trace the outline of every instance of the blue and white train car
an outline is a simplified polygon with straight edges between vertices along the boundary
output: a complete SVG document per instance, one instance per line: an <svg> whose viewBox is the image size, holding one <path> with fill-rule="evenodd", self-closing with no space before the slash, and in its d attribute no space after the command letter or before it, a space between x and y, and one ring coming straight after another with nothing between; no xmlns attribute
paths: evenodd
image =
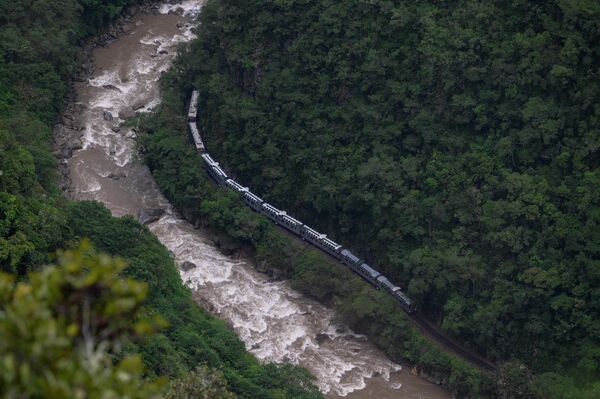
<svg viewBox="0 0 600 399"><path fill-rule="evenodd" d="M377 278L382 274L377 271L369 266L368 264L364 263L362 263L359 267L355 269L356 272L363 277L373 285L376 287L380 287L379 286L377 279Z"/></svg>
<svg viewBox="0 0 600 399"><path fill-rule="evenodd" d="M191 122L195 122L197 117L197 105L199 94L198 90L193 90L188 111L188 121Z"/></svg>
<svg viewBox="0 0 600 399"><path fill-rule="evenodd" d="M290 231L300 236L300 232L303 225L300 221L290 216L284 211L282 211L280 215L280 225Z"/></svg>
<svg viewBox="0 0 600 399"><path fill-rule="evenodd" d="M397 290L392 296L397 300L407 313L411 314L415 312L416 311L416 307L409 297L404 294L401 290Z"/></svg>
<svg viewBox="0 0 600 399"><path fill-rule="evenodd" d="M322 234L309 227L310 226L303 225L300 230L300 236L304 239L312 243L316 246L333 256L337 259L340 259L340 251L342 250L342 246L331 240L324 234Z"/></svg>
<svg viewBox="0 0 600 399"><path fill-rule="evenodd" d="M262 206L261 212L266 215L266 216L277 224L279 224L279 217L281 213L281 211L277 208L267 203L263 203Z"/></svg>
<svg viewBox="0 0 600 399"><path fill-rule="evenodd" d="M264 201L262 199L251 192L249 191L245 191L247 192L244 192L242 197L244 202L249 206L255 211L260 212Z"/></svg>
<svg viewBox="0 0 600 399"><path fill-rule="evenodd" d="M202 156L204 163L205 167L213 179L220 185L225 185L226 181L228 178L225 172L219 167L219 163L214 161L209 154L203 154Z"/></svg>
<svg viewBox="0 0 600 399"><path fill-rule="evenodd" d="M230 178L225 181L225 185L230 188L240 193L244 193L244 192L248 191L248 188L241 185L234 180Z"/></svg>
<svg viewBox="0 0 600 399"><path fill-rule="evenodd" d="M188 125L189 131L195 146L197 150L201 152L202 154L205 150L205 147L198 130L196 122L189 122Z"/></svg>
<svg viewBox="0 0 600 399"><path fill-rule="evenodd" d="M340 261L354 269L358 267L363 263L360 258L359 258L352 253L352 252L347 249L342 249L340 253Z"/></svg>

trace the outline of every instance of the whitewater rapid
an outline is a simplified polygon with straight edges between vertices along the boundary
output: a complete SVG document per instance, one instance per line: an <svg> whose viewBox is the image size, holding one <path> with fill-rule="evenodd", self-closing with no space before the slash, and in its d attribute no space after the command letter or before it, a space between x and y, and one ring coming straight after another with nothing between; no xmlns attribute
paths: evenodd
<svg viewBox="0 0 600 399"><path fill-rule="evenodd" d="M261 360L299 364L309 369L316 377L319 388L330 397L342 396L383 398L448 398L447 394L439 388L411 375L386 357L370 343L366 337L355 333L337 320L334 312L292 290L287 282L275 282L253 269L247 259L224 256L203 231L196 229L182 218L161 194L147 168L141 163L136 154L136 130L119 126L132 105L140 112L149 112L160 103L158 80L171 64L178 46L194 38L192 22L201 9L202 0L186 0L179 4L161 4L154 14L143 14L135 18L135 28L106 47L94 50L96 73L86 82L76 84L77 101L84 108L78 118L83 130L82 149L75 152L69 163L72 197L102 201L116 216L135 215L143 208L163 208L166 214L148 227L172 253L177 263L192 262L196 267L186 271L180 270L181 279L192 289L197 300L232 326L250 352Z"/></svg>

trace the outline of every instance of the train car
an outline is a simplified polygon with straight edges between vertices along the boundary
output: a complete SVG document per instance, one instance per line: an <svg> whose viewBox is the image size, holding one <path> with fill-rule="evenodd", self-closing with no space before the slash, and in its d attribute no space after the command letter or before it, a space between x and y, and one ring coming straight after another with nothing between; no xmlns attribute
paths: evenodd
<svg viewBox="0 0 600 399"><path fill-rule="evenodd" d="M280 225L294 233L298 235L302 234L301 233L301 229L303 225L300 221L288 215L287 215L285 211L282 211L280 215Z"/></svg>
<svg viewBox="0 0 600 399"><path fill-rule="evenodd" d="M224 185L228 178L225 172L219 167L219 163L214 161L209 154L203 154L202 156L204 163L205 167L209 173L212 178L220 185Z"/></svg>
<svg viewBox="0 0 600 399"><path fill-rule="evenodd" d="M300 236L304 239L312 243L316 246L320 248L334 257L339 260L340 258L340 251L342 250L342 246L331 240L324 234L322 234L309 227L310 226L303 225L300 230Z"/></svg>
<svg viewBox="0 0 600 399"><path fill-rule="evenodd" d="M188 121L191 122L195 122L197 117L197 105L199 94L198 90L193 90L188 111Z"/></svg>
<svg viewBox="0 0 600 399"><path fill-rule="evenodd" d="M415 312L416 311L416 307L409 297L404 294L401 290L397 290L392 296L396 299L407 313L411 314Z"/></svg>
<svg viewBox="0 0 600 399"><path fill-rule="evenodd" d="M261 209L264 201L262 199L251 192L249 191L245 191L247 192L244 192L242 197L244 202L249 206L255 211L260 212Z"/></svg>
<svg viewBox="0 0 600 399"><path fill-rule="evenodd" d="M319 240L321 236L325 236L322 234L317 232L313 229L308 226L304 225L301 230L301 238L302 238L316 245Z"/></svg>
<svg viewBox="0 0 600 399"><path fill-rule="evenodd" d="M347 249L342 249L340 252L340 261L345 264L353 268L359 267L362 262L361 259L356 256L350 251Z"/></svg>
<svg viewBox="0 0 600 399"><path fill-rule="evenodd" d="M218 165L218 163L212 159L212 157L208 154L203 154L202 156L205 166L209 166Z"/></svg>
<svg viewBox="0 0 600 399"><path fill-rule="evenodd" d="M223 186L225 183L228 177L226 173L217 165L212 167L213 175L217 181L219 185Z"/></svg>
<svg viewBox="0 0 600 399"><path fill-rule="evenodd" d="M373 285L377 288L379 288L379 285L377 279L377 278L382 274L377 271L369 266L368 264L364 263L362 263L359 267L354 270L358 273L358 274L362 276Z"/></svg>
<svg viewBox="0 0 600 399"><path fill-rule="evenodd" d="M379 287L387 291L392 294L396 291L398 291L394 289L400 289L388 280L385 276L381 275L377 278L377 280Z"/></svg>
<svg viewBox="0 0 600 399"><path fill-rule="evenodd" d="M240 193L244 193L244 192L248 191L248 188L241 185L234 180L230 178L225 181L225 185L230 188Z"/></svg>
<svg viewBox="0 0 600 399"><path fill-rule="evenodd" d="M266 216L277 224L279 224L281 211L275 207L267 203L263 203L262 206L261 212L266 215Z"/></svg>
<svg viewBox="0 0 600 399"><path fill-rule="evenodd" d="M342 248L343 247L339 244L330 239L325 236L321 239L322 247L324 250L334 257L339 260L340 258L340 253L339 253Z"/></svg>
<svg viewBox="0 0 600 399"><path fill-rule="evenodd" d="M197 150L201 152L205 152L205 147L198 130L196 122L190 122L188 123L189 131L190 133L195 146Z"/></svg>

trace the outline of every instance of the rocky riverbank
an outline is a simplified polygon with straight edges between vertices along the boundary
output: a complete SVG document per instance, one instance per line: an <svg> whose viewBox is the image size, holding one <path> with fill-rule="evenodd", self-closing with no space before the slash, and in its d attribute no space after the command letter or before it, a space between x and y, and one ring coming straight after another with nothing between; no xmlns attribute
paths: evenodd
<svg viewBox="0 0 600 399"><path fill-rule="evenodd" d="M93 76L95 61L93 52L95 48L105 47L122 35L130 34L135 28L134 17L139 14L158 14L159 2L155 1L147 1L139 5L135 5L126 9L121 16L101 33L90 38L82 46L80 55L81 67L75 74L71 83L71 88L65 100L65 106L63 111L59 116L54 127L54 153L58 161L58 170L60 175L59 188L70 197L73 191L71 184L68 162L74 151L82 149L82 138L85 128L78 121L78 116L87 108L86 104L77 101L75 84L85 82ZM111 120L117 116L107 113L104 119ZM120 90L117 88L106 85L105 90ZM116 124L112 130L119 133L120 127ZM122 176L113 176L116 180Z"/></svg>

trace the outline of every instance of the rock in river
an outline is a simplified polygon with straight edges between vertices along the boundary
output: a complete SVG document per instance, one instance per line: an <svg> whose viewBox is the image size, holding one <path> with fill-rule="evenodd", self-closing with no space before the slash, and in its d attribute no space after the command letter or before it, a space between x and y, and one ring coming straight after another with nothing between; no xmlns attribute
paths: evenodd
<svg viewBox="0 0 600 399"><path fill-rule="evenodd" d="M134 110L137 110L143 108L145 105L144 101L139 101L135 103L130 107Z"/></svg>
<svg viewBox="0 0 600 399"><path fill-rule="evenodd" d="M121 88L120 90L117 86L110 84L106 84L102 86L102 87L109 90L113 90L116 91L121 92Z"/></svg>
<svg viewBox="0 0 600 399"><path fill-rule="evenodd" d="M125 108L119 112L119 118L123 119L127 119L132 117L135 115L135 111L130 107L127 107Z"/></svg>
<svg viewBox="0 0 600 399"><path fill-rule="evenodd" d="M197 267L197 265L191 262L187 261L184 262L180 265L182 266L180 266L183 271L188 271Z"/></svg>
<svg viewBox="0 0 600 399"><path fill-rule="evenodd" d="M158 220L164 214L164 210L159 208L142 208L138 214L138 219L141 224L145 225L153 222Z"/></svg>
<svg viewBox="0 0 600 399"><path fill-rule="evenodd" d="M106 111L104 111L103 114L103 119L107 121L111 121L113 120L113 116L110 112Z"/></svg>

